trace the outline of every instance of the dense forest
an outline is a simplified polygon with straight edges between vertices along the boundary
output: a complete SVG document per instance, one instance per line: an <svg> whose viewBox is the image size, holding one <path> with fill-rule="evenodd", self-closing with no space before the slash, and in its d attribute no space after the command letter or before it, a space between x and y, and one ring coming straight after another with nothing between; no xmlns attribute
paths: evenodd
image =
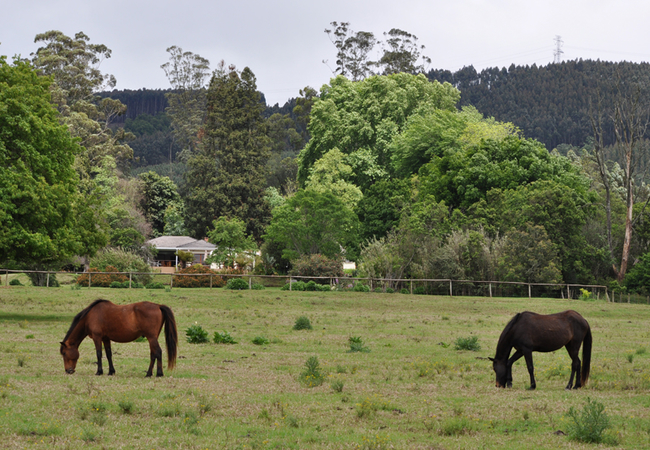
<svg viewBox="0 0 650 450"><path fill-rule="evenodd" d="M0 201L0 262L7 267L57 268L80 256L87 267L143 268L156 252L143 244L148 238L164 235L187 235L215 243L219 249L206 261L231 270L310 275L342 275L342 260L356 261L359 275L383 278L438 278L515 281L538 283L611 283L613 290L650 291L650 212L646 207L650 194L645 182L648 157L649 65L578 60L542 66L485 69L478 74L471 66L454 73L434 69L425 74L418 37L393 28L378 62L366 59L377 40L366 33L352 31L347 23L335 23L327 32L338 51L336 76L318 90L308 86L283 105L267 106L253 70L220 63L212 70L207 59L174 46L168 48L169 62L161 66L170 82L168 90L115 91L115 79L93 65L111 52L79 32L72 38L54 30L35 37L41 46L30 61L0 62L1 130ZM41 123L39 134L22 130L30 123ZM51 161L51 147L62 154Z"/></svg>
<svg viewBox="0 0 650 450"><path fill-rule="evenodd" d="M634 82L644 86L650 86L650 63L616 63L581 59L542 66L518 66L512 65L508 68L486 68L478 73L471 65L453 73L446 70L430 70L427 75L432 80L448 82L461 91L462 95L459 106L472 105L484 114L500 121L511 122L521 129L526 136L541 141L550 151L564 144L579 147L583 146L594 135L589 117L596 112L598 99L604 103L612 103L616 91L610 83L618 79L622 83ZM606 144L613 144L615 140L612 129L606 135Z"/></svg>

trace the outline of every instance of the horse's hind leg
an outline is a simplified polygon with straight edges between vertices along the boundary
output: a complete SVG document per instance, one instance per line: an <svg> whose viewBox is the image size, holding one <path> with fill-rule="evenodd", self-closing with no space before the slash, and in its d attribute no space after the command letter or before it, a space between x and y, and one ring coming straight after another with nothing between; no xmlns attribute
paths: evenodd
<svg viewBox="0 0 650 450"><path fill-rule="evenodd" d="M115 370L112 359L112 352L111 348L110 339L106 338L103 339L104 347L109 366L109 370L108 375L113 375L115 374Z"/></svg>
<svg viewBox="0 0 650 450"><path fill-rule="evenodd" d="M156 376L159 377L163 376L162 363L162 350L156 338L149 339L150 349L150 363L149 368L147 372L146 377L151 377L153 373L153 366L157 361L157 369Z"/></svg>
<svg viewBox="0 0 650 450"><path fill-rule="evenodd" d="M536 382L534 376L534 369L532 356L532 352L528 352L524 354L524 355L527 367L530 377L530 390L535 390L536 388Z"/></svg>
<svg viewBox="0 0 650 450"><path fill-rule="evenodd" d="M566 348L572 360L572 369L568 385L566 387L567 390L581 388L581 364L580 360L578 356L579 350L579 346L576 350L571 344L567 344ZM576 382L574 387L573 385L574 375Z"/></svg>

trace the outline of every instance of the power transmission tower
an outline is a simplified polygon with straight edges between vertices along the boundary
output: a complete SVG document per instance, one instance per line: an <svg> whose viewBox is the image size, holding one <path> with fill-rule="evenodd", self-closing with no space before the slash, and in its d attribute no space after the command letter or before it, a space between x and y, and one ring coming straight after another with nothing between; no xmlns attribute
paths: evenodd
<svg viewBox="0 0 650 450"><path fill-rule="evenodd" d="M563 41L559 35L556 35L554 40L556 44L556 47L554 51L554 63L560 63L561 61L561 56L564 52L561 50L562 44L563 46Z"/></svg>

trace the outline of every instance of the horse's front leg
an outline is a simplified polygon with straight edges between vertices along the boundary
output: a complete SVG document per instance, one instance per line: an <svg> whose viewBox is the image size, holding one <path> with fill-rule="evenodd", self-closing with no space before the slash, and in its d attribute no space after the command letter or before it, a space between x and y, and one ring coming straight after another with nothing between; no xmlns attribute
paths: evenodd
<svg viewBox="0 0 650 450"><path fill-rule="evenodd" d="M94 344L95 344L97 360L97 370L96 375L102 375L103 373L102 362L102 340L99 338L93 338Z"/></svg>
<svg viewBox="0 0 650 450"><path fill-rule="evenodd" d="M506 387L511 388L512 386L512 379L513 381L512 372L512 368L513 364L523 356L522 352L518 350L516 350L514 354L512 356L507 362L506 368L507 372L506 383Z"/></svg>
<svg viewBox="0 0 650 450"><path fill-rule="evenodd" d="M534 369L532 356L532 352L529 351L524 354L525 359L527 367L530 377L530 390L535 390L536 388L536 384L534 376Z"/></svg>
<svg viewBox="0 0 650 450"><path fill-rule="evenodd" d="M109 339L105 337L103 340L104 347L109 366L109 370L108 375L110 376L115 374L115 371L112 359L112 352L111 348L110 339Z"/></svg>

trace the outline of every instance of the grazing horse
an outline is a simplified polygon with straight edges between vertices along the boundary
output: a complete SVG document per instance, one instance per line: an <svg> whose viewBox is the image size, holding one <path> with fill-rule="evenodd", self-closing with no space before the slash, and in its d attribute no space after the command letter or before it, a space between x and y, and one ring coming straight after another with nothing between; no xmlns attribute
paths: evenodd
<svg viewBox="0 0 650 450"><path fill-rule="evenodd" d="M142 336L148 340L150 348L150 363L146 376L151 377L154 364L157 360L157 377L163 376L162 363L162 350L158 342L158 337L164 324L168 361L168 369L173 369L176 361L178 342L177 328L174 316L169 307L149 302L142 302L126 305L116 305L106 300L98 299L75 316L65 337L61 343L60 352L64 360L65 373L70 374L74 373L79 354L78 347L87 335L94 341L97 357L97 375L103 375L102 362L102 342L105 349L109 367L108 375L114 375L115 371L112 360L111 341L120 342L130 342Z"/></svg>
<svg viewBox="0 0 650 450"><path fill-rule="evenodd" d="M489 358L493 363L493 368L496 374L496 387L512 387L512 364L523 356L525 360L530 377L530 390L536 389L532 352L552 352L564 346L572 360L572 369L570 378L566 389L579 388L585 385L589 377L592 342L592 337L589 324L580 314L571 310L549 315L542 315L527 311L516 314L506 326L500 336L494 358ZM581 344L583 345L582 360L582 370L578 355ZM512 348L516 349L514 355L509 358ZM573 387L574 374L576 382Z"/></svg>

